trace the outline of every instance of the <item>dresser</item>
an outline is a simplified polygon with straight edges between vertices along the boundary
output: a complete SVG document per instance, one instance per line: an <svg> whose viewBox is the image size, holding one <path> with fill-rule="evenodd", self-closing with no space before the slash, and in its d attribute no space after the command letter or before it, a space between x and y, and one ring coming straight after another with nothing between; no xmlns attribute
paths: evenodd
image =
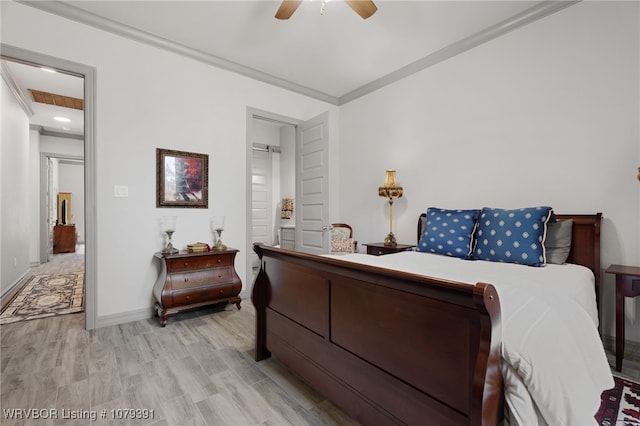
<svg viewBox="0 0 640 426"><path fill-rule="evenodd" d="M175 254L157 253L153 256L159 260L162 267L153 289L153 294L155 298L155 315L159 318L162 328L166 325L168 318L184 310L222 303L233 303L240 309L241 298L238 296L242 288L242 284L234 266L235 255L239 250L228 248L224 250L213 250L208 252L198 253L180 252Z"/></svg>
<svg viewBox="0 0 640 426"><path fill-rule="evenodd" d="M63 225L59 224L54 226L53 233L53 254L62 253L68 253L75 252L76 250L77 237L75 225Z"/></svg>

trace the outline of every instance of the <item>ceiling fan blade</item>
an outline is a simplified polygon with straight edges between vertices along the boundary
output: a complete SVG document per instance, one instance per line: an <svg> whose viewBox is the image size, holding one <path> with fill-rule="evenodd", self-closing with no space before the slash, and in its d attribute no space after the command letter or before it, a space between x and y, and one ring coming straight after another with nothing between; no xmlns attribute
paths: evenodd
<svg viewBox="0 0 640 426"><path fill-rule="evenodd" d="M364 19L366 19L373 15L377 10L376 6L372 0L345 0L346 3L359 15Z"/></svg>
<svg viewBox="0 0 640 426"><path fill-rule="evenodd" d="M283 20L289 19L299 6L302 2L302 0L283 0L278 10L275 15L275 18Z"/></svg>

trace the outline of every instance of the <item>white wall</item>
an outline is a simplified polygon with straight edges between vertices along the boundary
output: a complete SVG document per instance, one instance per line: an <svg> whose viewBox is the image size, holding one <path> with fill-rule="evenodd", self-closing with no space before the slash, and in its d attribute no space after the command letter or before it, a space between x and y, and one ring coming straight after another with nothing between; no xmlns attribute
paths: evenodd
<svg viewBox="0 0 640 426"><path fill-rule="evenodd" d="M43 134L45 135L40 135L40 152L56 155L62 157L70 157L75 158L84 156L84 142L81 140L49 135Z"/></svg>
<svg viewBox="0 0 640 426"><path fill-rule="evenodd" d="M306 120L329 109L331 118L337 115L337 107L259 82L165 51L136 42L34 9L25 5L4 1L0 3L2 18L1 35L2 43L97 68L96 145L97 195L97 303L98 325L117 320L118 316L130 312L151 313L152 287L159 271L152 254L163 247L163 237L159 228L159 218L170 213L179 216L173 245L183 248L190 242L210 239L208 219L212 214L226 214L225 244L242 250L236 259L236 267L245 287L250 284L245 278L247 253L246 216L246 112L248 107ZM208 154L211 171L209 178L209 209L156 209L156 151L158 147ZM127 185L129 190L129 198L114 198L113 185Z"/></svg>
<svg viewBox="0 0 640 426"><path fill-rule="evenodd" d="M640 183L635 178L640 160L639 107L639 2L581 2L542 20L519 29L340 108L340 218L354 226L359 242L381 241L388 231L388 204L377 196L377 188L383 181L385 168L395 168L406 195L394 204L394 230L400 242L415 243L417 216L429 206L448 208L552 206L560 213L603 213L602 244L602 267L615 263L640 265ZM614 335L614 278L603 272L605 294L601 302L604 334ZM640 318L627 323L627 337L640 342Z"/></svg>
<svg viewBox="0 0 640 426"><path fill-rule="evenodd" d="M0 103L2 107L2 113L0 119L0 223L0 294L5 294L7 290L11 289L29 269L29 244L30 218L28 214L30 201L29 185L31 181L29 170L29 154L30 150L29 135L29 122L27 116L18 103L4 80L0 78Z"/></svg>
<svg viewBox="0 0 640 426"><path fill-rule="evenodd" d="M31 266L37 266L40 262L40 231L41 227L40 220L40 197L41 193L40 188L40 133L36 130L29 130L30 155L29 164L30 173L29 190L29 198L30 202L28 210L30 225L29 249L30 253L29 257Z"/></svg>

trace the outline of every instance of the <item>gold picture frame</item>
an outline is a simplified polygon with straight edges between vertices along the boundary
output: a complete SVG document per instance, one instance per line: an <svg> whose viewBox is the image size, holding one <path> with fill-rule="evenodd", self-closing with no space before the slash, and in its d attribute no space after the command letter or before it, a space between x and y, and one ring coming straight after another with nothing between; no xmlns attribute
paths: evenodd
<svg viewBox="0 0 640 426"><path fill-rule="evenodd" d="M157 177L156 181L157 191L157 207L208 208L208 155L167 149L157 148L156 159Z"/></svg>

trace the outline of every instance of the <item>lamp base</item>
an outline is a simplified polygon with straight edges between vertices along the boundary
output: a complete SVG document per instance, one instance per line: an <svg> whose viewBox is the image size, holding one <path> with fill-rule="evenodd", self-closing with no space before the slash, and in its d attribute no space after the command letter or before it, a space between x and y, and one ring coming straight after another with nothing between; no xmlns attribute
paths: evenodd
<svg viewBox="0 0 640 426"><path fill-rule="evenodd" d="M386 246L396 246L397 244L396 238L392 231L385 237L384 244Z"/></svg>

